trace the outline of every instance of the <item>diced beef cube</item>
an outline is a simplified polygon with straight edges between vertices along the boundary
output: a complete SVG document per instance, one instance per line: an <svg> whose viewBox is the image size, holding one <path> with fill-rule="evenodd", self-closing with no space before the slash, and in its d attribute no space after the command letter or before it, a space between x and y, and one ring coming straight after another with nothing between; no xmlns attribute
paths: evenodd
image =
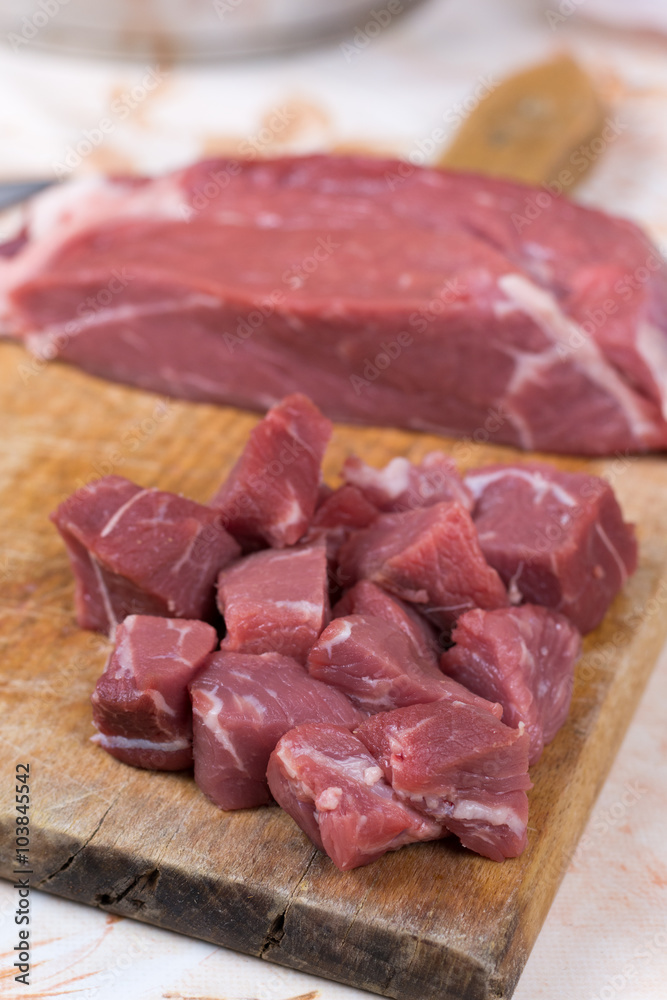
<svg viewBox="0 0 667 1000"><path fill-rule="evenodd" d="M434 630L427 620L414 610L412 606L391 595L369 580L361 580L345 593L333 608L332 614L334 618L350 615L371 615L399 628L409 637L421 658L437 665L441 650Z"/></svg>
<svg viewBox="0 0 667 1000"><path fill-rule="evenodd" d="M453 460L442 452L435 451L426 455L418 465L403 457L395 457L383 469L375 469L354 455L345 461L342 474L346 482L358 488L377 509L384 512L398 512L431 506L441 501L456 501L470 511L473 505L472 496L462 480Z"/></svg>
<svg viewBox="0 0 667 1000"><path fill-rule="evenodd" d="M385 778L399 797L456 835L464 846L496 861L520 855L526 844L528 809L526 790L531 787L528 771L529 736L522 728L512 730L488 712L469 704L442 701L428 704L412 706L373 716L354 730L382 768Z"/></svg>
<svg viewBox="0 0 667 1000"><path fill-rule="evenodd" d="M362 578L368 578L404 600L413 603L437 625L446 629L465 611L474 607L495 608L509 604L506 590L498 574L484 559L470 514L459 504L442 502L427 508L380 516L375 524L357 533L346 542L340 552L340 568L344 578L353 582Z"/></svg>
<svg viewBox="0 0 667 1000"><path fill-rule="evenodd" d="M277 652L304 662L310 649L329 620L330 614L328 591L326 547L322 541L315 544L280 550L267 550L249 555L223 571L218 578L218 606L225 619L227 634L222 644L223 649L250 653Z"/></svg>
<svg viewBox="0 0 667 1000"><path fill-rule="evenodd" d="M361 490L354 486L345 484L327 495L317 507L313 520L313 526L327 529L338 528L360 529L368 526L377 518L378 508L366 498Z"/></svg>
<svg viewBox="0 0 667 1000"><path fill-rule="evenodd" d="M217 805L226 810L253 807L271 801L265 774L269 757L280 737L295 726L305 722L322 721L352 727L363 719L363 714L339 691L310 677L303 667L294 660L275 653L256 655L221 651L210 656L190 687L193 713L195 780L204 793Z"/></svg>
<svg viewBox="0 0 667 1000"><path fill-rule="evenodd" d="M354 531L368 526L378 517L378 510L355 487L344 485L335 491L330 490L322 496L317 508L310 528L303 541L311 541L323 537L326 543L332 581L338 582L337 564L339 551L342 545Z"/></svg>
<svg viewBox="0 0 667 1000"><path fill-rule="evenodd" d="M637 546L633 527L625 522L611 487L604 479L587 474L562 472L547 464L530 463L516 466L492 466L476 470L466 477L466 482L476 498L474 517L484 555L509 587L514 604L523 601L541 605L564 613L585 635L600 623L613 599L637 566Z"/></svg>
<svg viewBox="0 0 667 1000"><path fill-rule="evenodd" d="M82 487L60 505L51 517L65 541L75 579L75 604L78 625L112 634L117 624L131 613L193 619L207 619L215 609L214 586L219 571L240 554L239 546L224 529L218 512L183 497L153 489L145 489L121 477L108 476Z"/></svg>
<svg viewBox="0 0 667 1000"><path fill-rule="evenodd" d="M411 639L397 627L372 616L352 615L335 619L323 632L309 654L307 665L310 675L338 688L363 710L374 713L399 707L444 699L469 702L501 716L502 708L478 697L450 678L444 676L438 667L429 660L420 659Z"/></svg>
<svg viewBox="0 0 667 1000"><path fill-rule="evenodd" d="M98 734L92 739L113 756L126 764L158 770L180 770L192 766L192 716L188 686L207 656L217 646L217 634L211 626L202 622L134 615L127 617L117 628L114 649L92 696L93 718Z"/></svg>
<svg viewBox="0 0 667 1000"><path fill-rule="evenodd" d="M581 640L578 631L566 617L538 606L527 605L490 611L473 610L460 617L452 634L455 646L443 654L441 664L445 673L482 697L499 702L503 707L503 723L516 728L523 722L530 737L530 764L535 763L541 755L545 744L551 741L567 717L572 693L574 664L581 651Z"/></svg>
<svg viewBox="0 0 667 1000"><path fill-rule="evenodd" d="M276 549L295 544L306 533L315 510L321 478L321 463L333 426L307 397L293 393L274 406L254 429L243 452L226 481L211 501L211 506L220 509L226 529L248 549L267 544Z"/></svg>
<svg viewBox="0 0 667 1000"><path fill-rule="evenodd" d="M397 797L385 780L381 770L362 742L343 727L319 723L299 726L282 737L271 755L267 775L272 795L317 846L327 853L337 867L344 871L371 863L387 852L417 841L436 839L442 835L442 825L426 818Z"/></svg>

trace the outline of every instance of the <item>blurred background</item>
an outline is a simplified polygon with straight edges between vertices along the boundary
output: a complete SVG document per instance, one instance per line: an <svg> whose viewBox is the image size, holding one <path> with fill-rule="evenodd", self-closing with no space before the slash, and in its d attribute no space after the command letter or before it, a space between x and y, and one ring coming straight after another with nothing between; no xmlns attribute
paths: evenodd
<svg viewBox="0 0 667 1000"><path fill-rule="evenodd" d="M610 117L619 116L618 135L587 174L577 197L596 203L613 196L616 210L653 225L658 242L667 242L667 231L654 203L665 198L661 183L667 169L667 130L660 128L667 89L667 4L660 0L440 0L148 0L5 0L0 9L0 88L0 180L31 178L59 179L92 172L159 172L212 154L270 155L318 150L387 152L419 162L434 162L465 119L507 75L563 51L571 52L590 75Z"/></svg>

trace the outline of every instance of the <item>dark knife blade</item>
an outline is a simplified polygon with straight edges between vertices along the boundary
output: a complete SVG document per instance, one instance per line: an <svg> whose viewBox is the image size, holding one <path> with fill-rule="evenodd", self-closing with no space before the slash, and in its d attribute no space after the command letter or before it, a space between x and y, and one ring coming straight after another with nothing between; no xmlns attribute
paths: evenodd
<svg viewBox="0 0 667 1000"><path fill-rule="evenodd" d="M0 210L5 209L28 199L40 191L56 183L55 180L39 180L41 181L5 182L0 182Z"/></svg>

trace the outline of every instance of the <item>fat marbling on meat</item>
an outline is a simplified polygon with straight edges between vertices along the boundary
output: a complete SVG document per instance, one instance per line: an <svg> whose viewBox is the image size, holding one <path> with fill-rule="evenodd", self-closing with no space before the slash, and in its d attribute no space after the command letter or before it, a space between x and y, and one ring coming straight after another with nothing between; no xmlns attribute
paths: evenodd
<svg viewBox="0 0 667 1000"><path fill-rule="evenodd" d="M321 479L321 463L332 429L331 423L306 396L294 393L277 403L254 428L243 452L225 481L211 501L211 506L220 510L225 528L246 546L253 547L267 545L278 548L296 544L307 531L315 510Z"/></svg>
<svg viewBox="0 0 667 1000"><path fill-rule="evenodd" d="M667 443L667 277L660 253L632 222L555 197L529 219L525 210L545 192L505 180L421 167L375 157L317 155L266 160L210 159L150 180L80 178L37 196L27 213L25 239L0 261L0 315L5 333L22 338L39 358L61 358L98 375L184 398L265 409L290 392L306 391L330 418L473 436L530 449L591 454L664 449Z"/></svg>
<svg viewBox="0 0 667 1000"><path fill-rule="evenodd" d="M270 757L267 773L270 789L275 799L291 816L317 847L326 852L339 869L345 871L373 862L387 852L411 843L439 838L443 832L441 824L427 818L398 797L384 779L382 771L363 743L346 728L319 723L302 725L293 729L281 738Z"/></svg>
<svg viewBox="0 0 667 1000"><path fill-rule="evenodd" d="M343 465L342 474L345 482L357 488L380 512L391 513L429 506L442 501L456 501L470 511L473 507L472 496L462 480L454 461L442 451L429 452L417 465L402 456L393 458L383 469L372 468L356 456L349 456Z"/></svg>
<svg viewBox="0 0 667 1000"><path fill-rule="evenodd" d="M520 855L527 842L528 801L526 792L531 786L528 770L529 738L522 724L517 730L506 726L490 713L473 705L456 702L440 701L377 714L366 720L355 732L381 767L387 781L399 797L458 837L463 845L497 862Z"/></svg>
<svg viewBox="0 0 667 1000"><path fill-rule="evenodd" d="M464 479L477 500L473 515L484 557L502 577L514 602L524 601L545 606L566 615L584 635L599 625L613 600L637 566L637 544L633 526L626 523L611 486L602 478L588 474L563 472L550 465L539 463L520 465L496 465L474 470Z"/></svg>
<svg viewBox="0 0 667 1000"><path fill-rule="evenodd" d="M154 489L145 489L119 476L107 476L79 489L62 503L51 516L65 543L75 580L75 604L79 627L111 633L128 614L139 614L204 620L213 613L215 606L214 584L220 570L241 553L239 546L224 529L218 512L186 498Z"/></svg>
<svg viewBox="0 0 667 1000"><path fill-rule="evenodd" d="M339 691L310 677L304 668L294 660L276 653L252 654L221 651L210 656L190 686L193 712L193 747L196 781L201 790L219 807L228 810L252 807L268 803L271 799L266 779L266 771L269 757L281 736L294 727L305 722L321 721L351 727L362 721L363 714Z"/></svg>
<svg viewBox="0 0 667 1000"><path fill-rule="evenodd" d="M452 633L453 647L443 654L441 664L444 672L481 697L501 703L503 723L514 728L523 722L530 739L530 764L535 763L541 756L544 746L552 740L567 718L574 684L574 665L581 651L581 637L574 625L563 615L535 605L528 604L517 607L485 611L477 609L467 612L459 618Z"/></svg>
<svg viewBox="0 0 667 1000"><path fill-rule="evenodd" d="M474 607L491 608L506 606L509 602L506 590L498 574L484 559L470 514L457 502L440 502L430 507L393 514L384 514L370 527L354 534L343 546L340 553L340 571L343 578L352 582L366 577L404 600L414 604L441 629L448 629L460 614Z"/></svg>
<svg viewBox="0 0 667 1000"><path fill-rule="evenodd" d="M192 766L192 715L188 686L208 655L217 646L217 635L213 627L203 622L138 615L127 616L117 629L114 649L92 695L93 720L99 733L92 739L118 760L134 766L158 770L181 770Z"/></svg>
<svg viewBox="0 0 667 1000"><path fill-rule="evenodd" d="M359 708L372 714L408 705L425 703L442 699L472 703L501 717L503 708L472 693L460 684L445 676L432 661L421 658L410 638L397 626L370 615L352 615L334 619L324 630L309 653L307 667L312 676L343 691Z"/></svg>

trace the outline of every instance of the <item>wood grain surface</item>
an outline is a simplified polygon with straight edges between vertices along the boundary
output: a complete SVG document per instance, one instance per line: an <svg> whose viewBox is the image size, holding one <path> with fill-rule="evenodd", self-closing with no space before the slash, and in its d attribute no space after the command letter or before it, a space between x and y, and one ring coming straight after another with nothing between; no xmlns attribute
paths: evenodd
<svg viewBox="0 0 667 1000"><path fill-rule="evenodd" d="M589 638L579 665L570 719L531 774L529 845L521 858L497 865L446 842L409 846L367 867L341 875L277 806L230 814L217 810L198 791L190 775L143 772L120 764L91 743L90 692L109 652L106 639L77 629L73 613L73 583L64 548L47 514L79 485L110 471L205 502L230 468L257 417L241 411L174 401L102 382L62 365L34 363L17 345L0 344L1 455L0 462L0 647L1 651L0 874L12 878L14 767L28 761L32 772L32 884L53 893L401 1000L475 1000L510 997L667 633L667 509L667 461L620 456L602 463L557 458L560 467L608 474L628 516L639 524L641 568L615 603L603 626ZM377 465L398 454L417 458L435 446L450 450L462 467L526 457L479 441L452 441L386 429L338 427L326 458L326 476L332 484L343 458L353 451Z"/></svg>

